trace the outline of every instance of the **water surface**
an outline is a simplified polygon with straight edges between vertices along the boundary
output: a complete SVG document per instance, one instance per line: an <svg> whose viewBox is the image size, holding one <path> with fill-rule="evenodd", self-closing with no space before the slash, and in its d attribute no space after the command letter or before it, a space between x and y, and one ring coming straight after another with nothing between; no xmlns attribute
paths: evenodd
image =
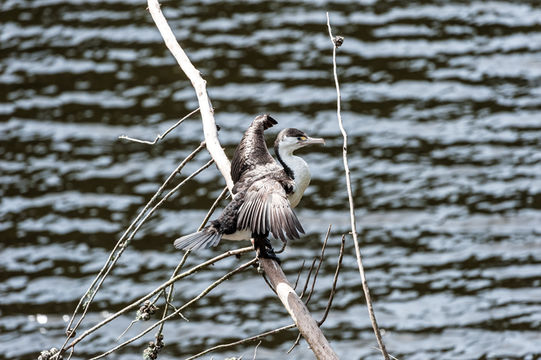
<svg viewBox="0 0 541 360"><path fill-rule="evenodd" d="M195 1L163 1L163 10L181 44L207 81L220 130L220 140L230 155L254 115L270 112L280 123L268 132L271 139L282 127L297 127L327 140L327 146L304 151L314 177L298 211L308 237L292 243L282 256L286 273L293 282L302 262L319 254L322 237L331 222L333 229L311 310L319 316L327 303L341 234L350 230L341 156L342 141L335 118L335 93L331 70L331 47L325 24L325 11L330 10L335 33L346 37L338 55L344 122L349 134L349 155L362 251L378 318L389 351L399 359L536 359L541 357L541 34L541 10L536 2L389 1L335 2L317 1L233 2ZM116 240L177 164L203 140L197 115L153 147L117 140L120 134L152 139L198 105L192 88L163 44L143 1L45 0L24 1L6 0L0 6L0 231L2 260L0 264L0 359L34 359L41 350L61 346L66 319L106 259ZM177 236L194 231L225 184L217 171L211 167L174 196L139 232L104 285L81 329L85 329L167 280L182 255L171 246ZM165 347L159 359L181 359L206 348L290 323L288 315L255 271L248 271L220 286L201 303L184 313L191 322L178 320L165 326ZM380 359L365 308L352 244L349 240L334 305L323 330L342 359ZM78 345L74 358L85 359L109 349L135 315L130 313ZM297 335L292 331L265 339L258 348L258 359L313 359L305 343L285 355ZM227 260L177 286L177 305L247 258ZM110 357L118 360L140 357L149 335ZM255 343L211 355L218 359L233 356L253 357ZM191 265L237 246L226 242L217 249L200 252L188 260ZM203 153L177 178L177 182L209 160ZM147 326L137 323L125 338Z"/></svg>

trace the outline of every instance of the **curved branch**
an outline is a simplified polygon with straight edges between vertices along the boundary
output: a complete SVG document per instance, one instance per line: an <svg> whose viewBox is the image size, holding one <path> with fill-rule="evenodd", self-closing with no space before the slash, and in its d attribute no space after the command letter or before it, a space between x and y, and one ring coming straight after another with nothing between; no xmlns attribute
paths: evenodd
<svg viewBox="0 0 541 360"><path fill-rule="evenodd" d="M230 173L230 163L218 140L217 131L212 108L206 89L206 81L202 78L200 73L193 65L177 41L162 12L158 0L148 0L148 8L153 19L168 48L177 61L180 67L190 80L196 92L203 124L203 129L207 148L223 176L231 193L233 186L233 182Z"/></svg>

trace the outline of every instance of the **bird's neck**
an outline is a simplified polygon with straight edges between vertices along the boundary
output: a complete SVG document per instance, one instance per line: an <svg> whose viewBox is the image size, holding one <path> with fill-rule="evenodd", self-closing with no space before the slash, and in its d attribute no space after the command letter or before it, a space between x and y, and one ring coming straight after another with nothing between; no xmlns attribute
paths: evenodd
<svg viewBox="0 0 541 360"><path fill-rule="evenodd" d="M288 151L288 150L284 148L279 146L275 146L275 153L279 162L283 167L286 173L290 178L294 179L295 177L294 168L296 164L296 160L292 159L297 157L292 154L292 151Z"/></svg>
<svg viewBox="0 0 541 360"><path fill-rule="evenodd" d="M277 145L275 148L275 152L279 162L283 167L288 176L294 179L299 173L301 171L308 167L305 161L300 157L293 154L294 149L290 148L286 146L281 146Z"/></svg>
<svg viewBox="0 0 541 360"><path fill-rule="evenodd" d="M311 177L308 165L302 158L293 154L293 149L286 147L275 146L275 152L279 161L283 167L288 176L292 178L295 181L296 187L295 192L299 193L297 195L301 196L308 185Z"/></svg>

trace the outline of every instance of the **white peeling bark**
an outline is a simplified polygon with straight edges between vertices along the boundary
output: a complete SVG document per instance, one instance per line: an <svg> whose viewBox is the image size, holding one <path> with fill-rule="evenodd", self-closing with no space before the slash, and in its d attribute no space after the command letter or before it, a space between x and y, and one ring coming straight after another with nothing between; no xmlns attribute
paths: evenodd
<svg viewBox="0 0 541 360"><path fill-rule="evenodd" d="M206 145L207 148L224 178L230 193L233 187L233 182L230 173L230 163L218 140L218 136L212 107L206 89L206 81L202 78L200 73L193 65L177 41L160 8L160 3L156 0L148 0L148 8L154 21L168 48L177 61L180 67L190 80L196 92L201 114Z"/></svg>
<svg viewBox="0 0 541 360"><path fill-rule="evenodd" d="M260 259L260 263L281 301L295 323L297 327L318 360L338 360L339 358L332 348L314 319L305 305L296 293L286 278L280 266L274 260L268 259Z"/></svg>

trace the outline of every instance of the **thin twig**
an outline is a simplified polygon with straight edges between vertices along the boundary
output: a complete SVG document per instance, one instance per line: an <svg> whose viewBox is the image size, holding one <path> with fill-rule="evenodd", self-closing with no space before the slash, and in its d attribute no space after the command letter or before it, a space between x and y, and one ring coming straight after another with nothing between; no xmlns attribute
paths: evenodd
<svg viewBox="0 0 541 360"><path fill-rule="evenodd" d="M85 317L89 307L103 282L126 248L126 239L132 230L154 202L174 178L185 166L191 160L206 146L203 141L193 152L189 154L169 176L129 226L117 242L114 247L104 265L85 293L80 299L74 311L66 328L66 332L67 336L59 352L53 356L53 359L58 358L58 355L62 354L63 350ZM72 325L79 310L85 301L83 312L80 318L72 329Z"/></svg>
<svg viewBox="0 0 541 360"><path fill-rule="evenodd" d="M291 352L300 342L301 337L301 333L299 332L294 343L293 344L287 351L287 354L291 353Z"/></svg>
<svg viewBox="0 0 541 360"><path fill-rule="evenodd" d="M173 296L174 288L174 282L173 284L172 282L170 287L169 292L165 298L165 302L164 311L162 316L162 320L167 316L168 308L169 304L171 304ZM175 269L170 278L171 279L175 277L182 268L186 261L189 255L189 252L185 252L181 260ZM162 333L164 325L164 324L163 322L160 326L156 336L157 339ZM182 315L184 314L179 313L185 320L186 318Z"/></svg>
<svg viewBox="0 0 541 360"><path fill-rule="evenodd" d="M252 360L255 360L257 355L257 350L260 345L262 342L261 340L256 346L254 350L254 354Z"/></svg>
<svg viewBox="0 0 541 360"><path fill-rule="evenodd" d="M206 295L220 284L232 277L234 275L244 270L249 267L257 261L255 258L240 266L234 270L226 274L216 281L211 284L198 295L168 316L157 322L146 329L137 335L117 346L101 354L90 359L91 360L96 360L102 358L127 345L140 338L149 332L156 327L159 326L166 321L172 318L185 309L193 304Z"/></svg>
<svg viewBox="0 0 541 360"><path fill-rule="evenodd" d="M198 231L201 231L208 221L217 207L220 201L226 196L228 191L228 190L226 186L223 191L221 193L217 198L207 213L207 214L202 222L202 223L198 229Z"/></svg>
<svg viewBox="0 0 541 360"><path fill-rule="evenodd" d="M133 309L146 300L159 293L176 281L191 275L201 270L206 267L215 263L225 258L253 251L253 247L245 247L238 249L228 251L202 263L178 275L159 286L151 292L128 305L114 314L110 316L86 331L71 342L68 346L68 348L72 348L78 343L86 337L113 320L123 314Z"/></svg>
<svg viewBox="0 0 541 360"><path fill-rule="evenodd" d="M324 258L324 255L328 240L332 226L331 224L330 224L326 233L322 247L319 261L318 266L316 269L312 283L312 286L307 298L305 301L305 304L308 305L314 291L315 286L316 282L319 272L321 266Z"/></svg>
<svg viewBox="0 0 541 360"><path fill-rule="evenodd" d="M315 266L316 260L317 262L317 258L316 256L313 260L308 273L303 289L300 295L298 296L302 299L304 296L309 284L311 276Z"/></svg>
<svg viewBox="0 0 541 360"><path fill-rule="evenodd" d="M173 130L177 127L188 118L192 115L199 111L199 107L195 110L194 110L185 116L172 126L168 129L162 134L158 134L154 140L155 141L151 141L141 140L136 138L132 138L126 135L122 135L118 138L121 139L144 144L153 145L157 143L157 142L165 137Z"/></svg>
<svg viewBox="0 0 541 360"><path fill-rule="evenodd" d="M139 319L137 318L133 320L132 320L125 330L117 337L117 341L121 341L120 340L129 330L135 323L139 321Z"/></svg>
<svg viewBox="0 0 541 360"><path fill-rule="evenodd" d="M370 318L375 335L383 356L385 360L389 360L389 356L385 347L378 324L377 323L366 278L357 237L354 202L353 199L351 182L347 156L347 134L342 122L341 111L341 99L340 90L337 72L336 57L336 48L341 45L343 38L339 37L333 37L330 23L329 12L326 13L328 31L333 47L333 72L337 96L337 114L338 122L343 138L343 159L349 203L351 227L356 256L364 293Z"/></svg>
<svg viewBox="0 0 541 360"><path fill-rule="evenodd" d="M294 284L293 289L296 290L298 283L299 280L302 272L304 268L306 260L303 260L300 270L298 272L296 280Z"/></svg>
<svg viewBox="0 0 541 360"><path fill-rule="evenodd" d="M332 305L333 300L335 295L337 283L342 262L345 244L345 235L342 235L341 242L340 250L338 260L337 266L335 272L332 286L331 291L326 308L324 314L322 318L318 323L320 327L325 321Z"/></svg>
<svg viewBox="0 0 541 360"><path fill-rule="evenodd" d="M306 300L304 301L307 306L309 303L315 288L315 286L319 272L320 268L322 264L326 247L332 226L332 224L329 224L328 230L327 230L322 247L318 265L315 272L310 291ZM300 343L301 335L299 332L294 343L291 347L287 352L288 354ZM309 281L309 277L306 283L305 288ZM304 289L303 292L304 294Z"/></svg>
<svg viewBox="0 0 541 360"><path fill-rule="evenodd" d="M261 274L264 280L269 287L273 292L273 293L277 294L276 290L271 283L267 277L264 271L262 272L261 273Z"/></svg>
<svg viewBox="0 0 541 360"><path fill-rule="evenodd" d="M200 357L206 354L217 350L221 350L243 344L249 342L258 340L267 336L275 334L295 327L297 326L295 324L291 324L286 326L268 331L254 336L237 341L225 344L221 344L205 350L199 353L189 357L184 360L192 360Z"/></svg>

